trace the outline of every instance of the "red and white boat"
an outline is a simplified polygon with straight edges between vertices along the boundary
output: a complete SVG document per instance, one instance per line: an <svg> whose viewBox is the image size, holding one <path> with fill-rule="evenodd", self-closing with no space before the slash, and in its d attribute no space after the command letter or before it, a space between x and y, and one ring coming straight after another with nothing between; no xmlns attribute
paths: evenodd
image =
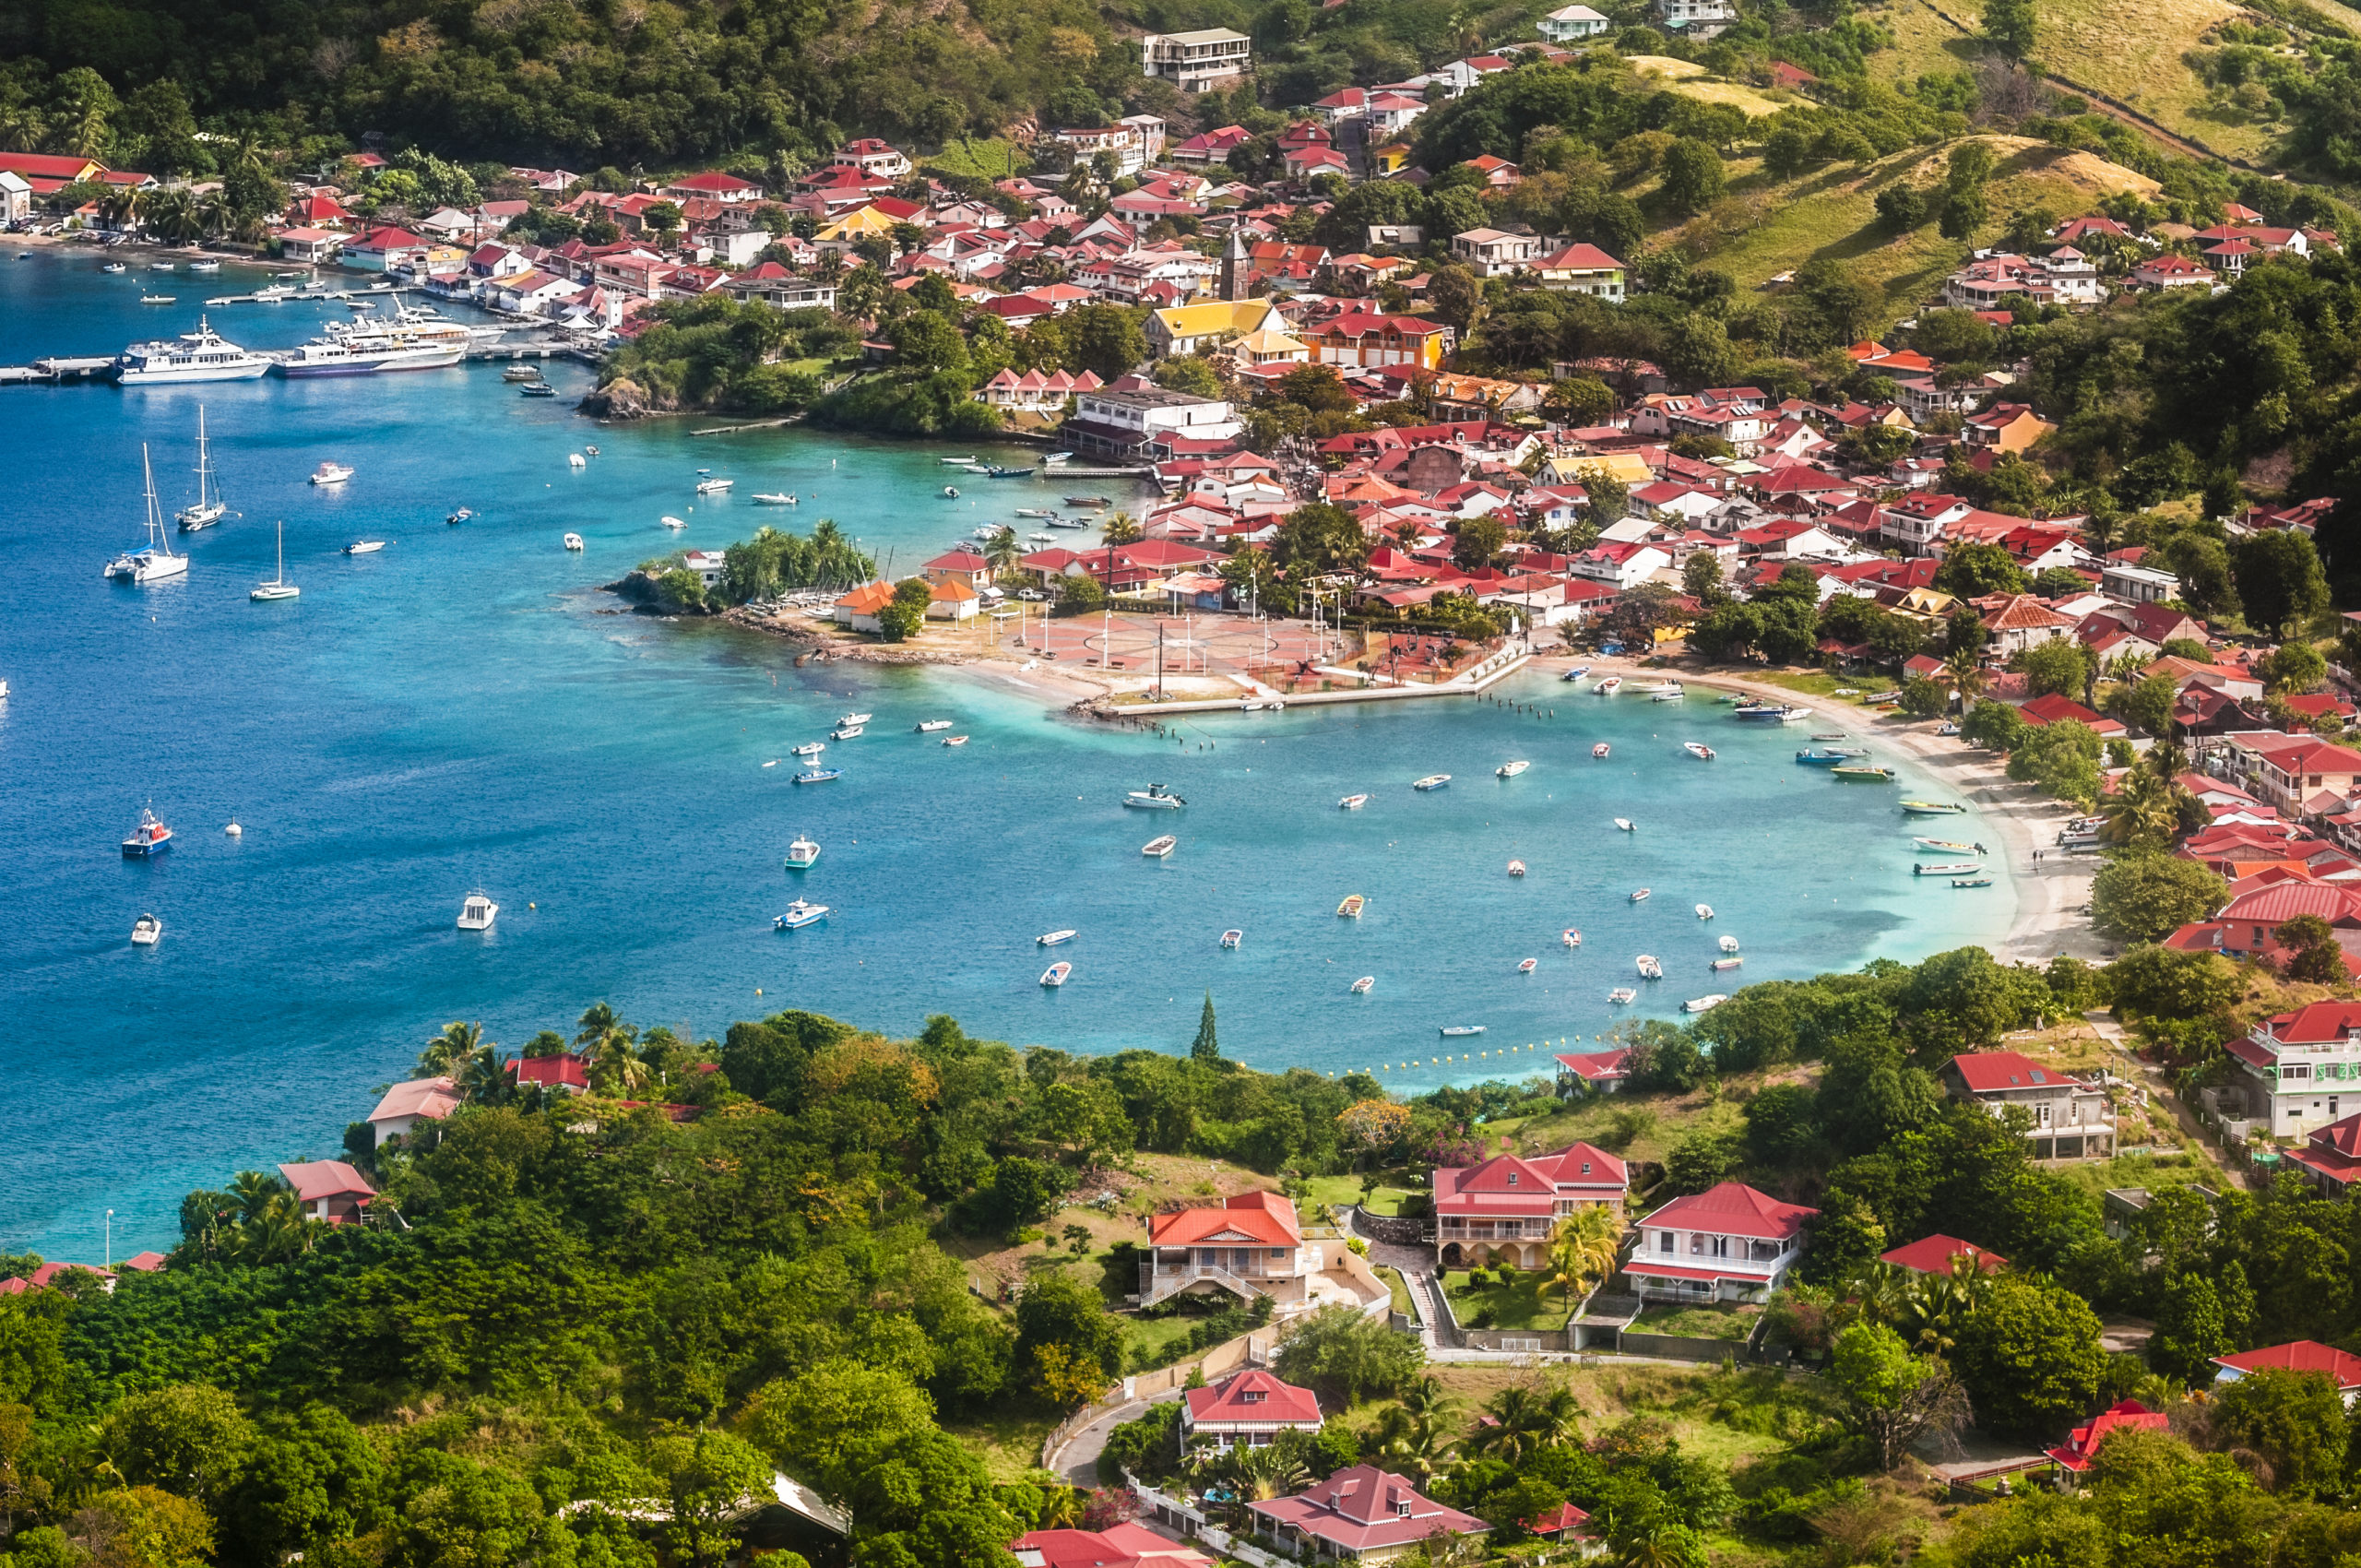
<svg viewBox="0 0 2361 1568"><path fill-rule="evenodd" d="M168 849L173 831L150 812L143 807L140 822L134 834L122 842L121 849L124 857L140 859L150 858Z"/></svg>
<svg viewBox="0 0 2361 1568"><path fill-rule="evenodd" d="M1610 745L1607 742L1601 742L1595 744L1591 754L1595 759L1605 760L1610 755Z"/></svg>

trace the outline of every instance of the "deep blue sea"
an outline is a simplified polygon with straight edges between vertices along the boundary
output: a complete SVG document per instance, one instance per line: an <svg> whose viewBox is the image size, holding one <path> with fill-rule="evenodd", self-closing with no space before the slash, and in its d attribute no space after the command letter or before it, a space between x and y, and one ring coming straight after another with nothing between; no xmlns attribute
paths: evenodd
<svg viewBox="0 0 2361 1568"><path fill-rule="evenodd" d="M2015 909L2009 881L1975 893L1914 881L1901 790L1843 786L1791 762L1799 731L1741 726L1701 697L1679 709L1525 679L1502 695L1556 709L1554 720L1464 700L1190 719L1183 743L1066 722L1046 703L950 671L795 669L789 647L749 633L630 616L595 588L649 555L832 517L906 570L953 538L1048 493L1026 483L947 504L934 451L791 431L694 438L699 420L600 428L569 412L587 372L553 368L566 397L528 401L478 365L394 376L138 390L0 388L0 671L14 694L0 708L0 1055L14 1106L0 1150L0 1246L95 1260L111 1207L115 1255L174 1242L179 1195L252 1166L325 1156L445 1020L470 1018L510 1047L606 998L629 1020L706 1036L781 1006L811 1007L896 1033L950 1011L974 1034L1080 1051L1187 1047L1210 989L1226 1052L1257 1067L1377 1068L1406 1089L1547 1067L1538 1045L1602 1032L1643 951L1667 968L1631 1013L1668 1016L1697 994L1999 937ZM139 307L153 275L102 276L88 253L0 254L0 363L191 329L204 295L250 291L254 269L161 283L178 305ZM143 441L168 514L186 499L200 401L235 519L194 537L187 579L141 590L102 581L104 561L139 540ZM250 347L291 346L339 306L219 307L212 325ZM796 789L789 749L850 707L875 713L868 736L830 748L840 783ZM159 862L125 862L116 847L149 803L178 833ZM280 518L299 601L256 605ZM782 934L770 922L798 889L836 909L826 925ZM504 906L491 934L455 930L460 899L480 885ZM1125 812L1121 796L1157 780L1189 799L1180 814ZM737 500L690 507L701 467L737 477ZM780 858L799 831L825 845L818 866L792 878ZM974 738L957 750L909 731L941 716ZM1742 940L1744 970L1708 975L1722 933ZM358 469L340 490L304 482L326 457ZM152 950L125 940L143 910L167 927ZM1143 860L1138 846L1162 830L1181 839L1169 861ZM1036 983L1052 956L1075 966L1062 991ZM805 497L791 512L744 499L773 487ZM1066 926L1082 935L1050 955L1033 937ZM338 552L362 535L392 541L368 558ZM1370 900L1358 922L1332 912L1348 892ZM1720 751L1709 765L1678 750L1691 737ZM1511 756L1534 766L1505 784L1491 770ZM1987 837L1972 817L1928 832Z"/></svg>

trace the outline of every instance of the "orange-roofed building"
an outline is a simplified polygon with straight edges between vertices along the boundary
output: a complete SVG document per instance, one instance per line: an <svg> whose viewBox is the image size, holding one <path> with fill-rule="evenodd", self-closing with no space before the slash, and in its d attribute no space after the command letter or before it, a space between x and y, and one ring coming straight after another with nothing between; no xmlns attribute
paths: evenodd
<svg viewBox="0 0 2361 1568"><path fill-rule="evenodd" d="M1234 1195L1219 1207L1189 1207L1150 1218L1148 1255L1141 1265L1140 1304L1146 1307L1183 1293L1208 1294L1228 1290L1249 1303L1261 1295L1301 1297L1305 1277L1320 1269L1320 1248L1306 1245L1293 1202L1278 1193L1255 1191Z"/></svg>
<svg viewBox="0 0 2361 1568"><path fill-rule="evenodd" d="M836 600L833 607L833 618L836 624L856 631L879 632L882 628L877 618L880 612L895 600L895 587L890 583L881 580L857 588Z"/></svg>

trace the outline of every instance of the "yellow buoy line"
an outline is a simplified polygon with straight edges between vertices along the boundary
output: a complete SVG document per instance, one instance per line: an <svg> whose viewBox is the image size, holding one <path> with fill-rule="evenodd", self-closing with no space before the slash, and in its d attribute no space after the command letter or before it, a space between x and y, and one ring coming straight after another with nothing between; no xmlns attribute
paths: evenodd
<svg viewBox="0 0 2361 1568"><path fill-rule="evenodd" d="M1504 1058L1520 1051L1530 1052L1538 1048L1534 1042L1523 1046L1504 1048L1496 1052L1491 1051L1429 1058L1424 1064L1414 1060L1396 1063L1382 1063L1373 1069L1364 1069L1365 1074L1413 1069L1422 1065L1431 1066L1491 1058L1496 1055ZM1568 1043L1562 1036L1557 1046L1562 1047ZM1594 1041L1606 1038L1599 1035L1593 1035ZM1547 1047L1548 1042L1539 1042L1539 1047Z"/></svg>

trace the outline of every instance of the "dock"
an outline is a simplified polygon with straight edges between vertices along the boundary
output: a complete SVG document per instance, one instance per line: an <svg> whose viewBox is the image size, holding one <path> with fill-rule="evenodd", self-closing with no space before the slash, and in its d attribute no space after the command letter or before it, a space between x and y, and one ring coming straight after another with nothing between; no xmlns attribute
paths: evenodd
<svg viewBox="0 0 2361 1568"><path fill-rule="evenodd" d="M53 356L36 361L28 365L0 366L0 386L64 385L82 383L102 379L115 367L115 357L111 355L89 357Z"/></svg>
<svg viewBox="0 0 2361 1568"><path fill-rule="evenodd" d="M1124 478L1135 480L1147 480L1153 472L1147 468L1086 467L1066 464L1040 467L1036 477L1053 479L1063 477L1081 478Z"/></svg>

